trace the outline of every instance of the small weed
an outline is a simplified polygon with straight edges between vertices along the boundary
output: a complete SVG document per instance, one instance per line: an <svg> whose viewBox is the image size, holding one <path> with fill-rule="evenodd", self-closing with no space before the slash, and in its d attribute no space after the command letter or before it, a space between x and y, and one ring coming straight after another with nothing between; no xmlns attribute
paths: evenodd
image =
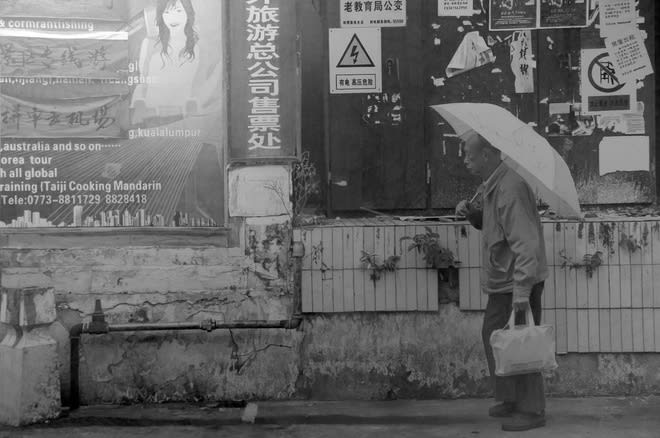
<svg viewBox="0 0 660 438"><path fill-rule="evenodd" d="M378 263L376 254L371 254L363 250L360 260L365 268L371 270L370 278L374 283L381 278L383 272L391 272L396 271L400 256L393 255L386 258L383 263Z"/></svg>
<svg viewBox="0 0 660 438"><path fill-rule="evenodd" d="M565 250L561 250L559 254L563 261L562 260L561 268L564 269L568 267L570 269L580 269L584 268L589 278L592 278L594 272L597 268L603 264L603 255L602 251L598 251L593 254L585 254L581 261L576 261L570 258L565 255Z"/></svg>

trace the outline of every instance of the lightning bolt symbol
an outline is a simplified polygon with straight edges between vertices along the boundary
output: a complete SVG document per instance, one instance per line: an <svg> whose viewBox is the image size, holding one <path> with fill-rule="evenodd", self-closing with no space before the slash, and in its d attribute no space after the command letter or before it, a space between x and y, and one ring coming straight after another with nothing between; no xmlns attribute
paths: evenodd
<svg viewBox="0 0 660 438"><path fill-rule="evenodd" d="M358 50L357 45L353 45L350 55L352 58L353 56L353 63L355 64L359 55L359 51Z"/></svg>

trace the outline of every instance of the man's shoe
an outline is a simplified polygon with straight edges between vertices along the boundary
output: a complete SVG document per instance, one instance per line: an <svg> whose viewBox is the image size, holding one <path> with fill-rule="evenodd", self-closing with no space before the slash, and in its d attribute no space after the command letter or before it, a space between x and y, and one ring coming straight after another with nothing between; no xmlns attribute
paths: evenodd
<svg viewBox="0 0 660 438"><path fill-rule="evenodd" d="M508 402L505 402L498 404L489 408L489 416L498 418L503 417L511 417L515 410L515 404Z"/></svg>
<svg viewBox="0 0 660 438"><path fill-rule="evenodd" d="M524 431L545 426L546 423L545 416L540 414L520 413L515 413L510 420L505 421L502 425L502 430L507 431Z"/></svg>

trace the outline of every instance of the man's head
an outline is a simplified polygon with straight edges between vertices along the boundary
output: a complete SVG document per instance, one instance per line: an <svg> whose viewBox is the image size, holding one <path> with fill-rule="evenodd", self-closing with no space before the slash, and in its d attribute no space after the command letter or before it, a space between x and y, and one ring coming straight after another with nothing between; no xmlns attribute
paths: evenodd
<svg viewBox="0 0 660 438"><path fill-rule="evenodd" d="M465 158L464 162L469 171L475 175L479 175L485 180L499 165L501 161L501 154L499 150L495 148L475 131L471 130L459 136L460 146L463 150Z"/></svg>

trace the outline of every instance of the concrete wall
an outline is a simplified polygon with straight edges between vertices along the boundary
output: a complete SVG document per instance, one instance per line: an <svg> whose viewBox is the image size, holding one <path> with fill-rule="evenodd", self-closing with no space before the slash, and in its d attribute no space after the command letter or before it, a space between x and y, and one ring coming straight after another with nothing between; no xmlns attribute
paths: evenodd
<svg viewBox="0 0 660 438"><path fill-rule="evenodd" d="M83 403L190 401L229 399L364 399L488 397L490 390L480 336L481 312L460 310L455 304L442 304L438 312L358 313L307 316L298 330L134 333L83 337L81 352L81 399ZM170 231L160 235L110 234L76 235L53 232L46 234L22 233L0 236L0 270L2 287L54 286L57 300L58 321L50 331L59 342L60 364L64 402L68 400L68 328L90 317L95 299L100 298L110 322L148 322L287 318L296 307L287 257L287 225L271 219L248 223L230 245L231 236L190 234L181 236ZM660 354L600 354L592 353L560 355L558 371L547 376L547 390L554 395L607 395L660 393Z"/></svg>
<svg viewBox="0 0 660 438"><path fill-rule="evenodd" d="M56 295L58 321L49 329L59 343L60 367L64 399L68 400L69 368L68 330L75 324L89 320L96 300L100 299L109 323L145 322L185 322L206 320L227 321L253 319L276 320L289 318L293 304L287 256L289 236L288 222L276 218L236 227L239 233L186 230L121 230L89 231L83 230L13 231L0 236L0 287L7 288L52 287ZM83 337L81 374L83 401L187 399L202 391L222 397L226 387L246 388L247 393L264 394L279 394L270 388L256 390L261 385L253 374L276 375L275 371L259 368L262 347L265 355L286 356L291 348L273 346L289 344L279 331L267 333L260 332L249 335L235 333L233 339L225 334L199 334L161 333L144 337L132 336ZM223 364L219 357L226 358L228 376L222 377ZM188 366L202 367L197 378ZM254 371L247 372L248 365L259 364ZM149 385L150 380L161 383L157 386ZM98 344L104 348L86 347Z"/></svg>
<svg viewBox="0 0 660 438"><path fill-rule="evenodd" d="M377 314L353 314L307 317L300 329L295 331L264 331L170 334L117 335L84 338L81 380L82 402L131 402L181 400L194 401L226 399L363 399L368 400L482 397L490 397L490 385L480 338L481 314L466 313L451 304L442 306L439 313ZM660 393L660 354L569 354L558 356L559 369L546 375L546 390L554 396L613 395L638 395Z"/></svg>

